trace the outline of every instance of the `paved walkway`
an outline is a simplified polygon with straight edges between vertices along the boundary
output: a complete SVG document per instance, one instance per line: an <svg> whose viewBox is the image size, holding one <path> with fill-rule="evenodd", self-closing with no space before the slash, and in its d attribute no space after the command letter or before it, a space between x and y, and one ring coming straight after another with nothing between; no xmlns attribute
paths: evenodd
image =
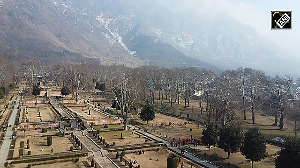
<svg viewBox="0 0 300 168"><path fill-rule="evenodd" d="M17 116L18 109L19 103L21 99L21 96L18 96L16 103L13 107L11 115L8 121L8 125L11 125L11 127L8 127L4 137L4 140L0 150L0 168L4 168L4 164L6 161L9 151L10 146L12 139L13 130L12 130L15 120Z"/></svg>
<svg viewBox="0 0 300 168"><path fill-rule="evenodd" d="M157 141L160 141L168 147L168 149L181 156L188 159L189 160L193 161L202 166L206 168L219 168L219 166L212 162L210 162L207 160L199 158L193 155L193 154L186 151L183 153L181 153L181 149L180 149L176 147L171 147L169 142L161 138L149 133L142 130L135 130L138 132L153 139ZM130 125L129 127L135 128L135 127Z"/></svg>
<svg viewBox="0 0 300 168"><path fill-rule="evenodd" d="M175 153L177 153L177 154L182 156L183 157L195 162L201 165L206 168L219 168L219 166L212 162L210 162L207 160L199 158L193 155L193 154L186 151L183 153L181 153L181 149L180 149L176 147L169 147L169 151L170 150Z"/></svg>
<svg viewBox="0 0 300 168"><path fill-rule="evenodd" d="M176 147L171 147L170 143L167 141L150 133L143 131L145 130L139 130L137 127L130 125L127 126L129 127L136 130L136 131L157 141L160 141L168 147L168 149L169 149L175 153L184 157L199 164L200 165L206 168L219 168L219 166L212 162L210 162L207 160L199 158L195 156L191 153L185 151L182 155L181 151L182 150ZM116 118L120 118L118 116L111 114L102 110L98 109L98 111L106 114ZM94 107L94 105L89 103L88 104Z"/></svg>
<svg viewBox="0 0 300 168"><path fill-rule="evenodd" d="M86 103L89 105L97 111L105 115L107 115L113 118L118 119L121 121L123 121L123 118L118 116L119 115L115 115L105 111L106 110L102 110L98 108L93 104L89 103Z"/></svg>
<svg viewBox="0 0 300 168"><path fill-rule="evenodd" d="M101 168L119 168L114 162L107 157L108 152L106 150L102 150L102 148L98 145L90 138L87 136L85 131L77 131L73 133L81 142L87 149L89 151L93 153L93 157L95 161L95 162L99 164Z"/></svg>

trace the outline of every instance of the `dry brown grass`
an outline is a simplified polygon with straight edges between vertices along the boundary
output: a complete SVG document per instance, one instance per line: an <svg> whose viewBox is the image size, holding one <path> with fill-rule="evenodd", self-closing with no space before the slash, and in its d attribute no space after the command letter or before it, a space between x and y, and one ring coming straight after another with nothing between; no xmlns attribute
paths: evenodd
<svg viewBox="0 0 300 168"><path fill-rule="evenodd" d="M25 113L25 119L26 117L29 121L30 122L34 122L38 123L42 121L43 122L55 121L55 115L51 108L48 104L36 104L38 105L30 104L26 104L27 108L28 114ZM22 109L21 114L20 116L22 117L24 106L20 109ZM39 118L39 113L37 112L40 112L40 116Z"/></svg>
<svg viewBox="0 0 300 168"><path fill-rule="evenodd" d="M73 146L73 145L68 138L68 136L60 137L56 136L52 136L52 144L51 146L47 146L47 135L55 135L57 131L54 131L48 130L47 133L41 133L41 129L37 129L39 130L33 130L27 131L25 132L26 136L24 139L24 132L22 131L18 131L17 134L17 139L15 144L14 153L14 157L18 157L19 155L20 142L23 141L25 142L24 151L24 152L26 156L28 151L31 151L31 155L51 154L55 153L59 153L69 151L71 146ZM29 149L25 148L27 147L27 139L29 139L30 143L30 147ZM50 151L53 149L53 152ZM42 148L44 149L42 152Z"/></svg>

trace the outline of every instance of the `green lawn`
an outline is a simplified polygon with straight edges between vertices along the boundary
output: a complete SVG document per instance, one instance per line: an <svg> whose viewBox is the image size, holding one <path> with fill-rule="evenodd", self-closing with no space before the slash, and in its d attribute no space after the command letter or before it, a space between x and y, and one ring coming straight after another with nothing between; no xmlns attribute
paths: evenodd
<svg viewBox="0 0 300 168"><path fill-rule="evenodd" d="M105 139L110 140L116 138L121 138L121 133L123 134L123 138L127 138L125 137L131 135L131 131L108 131L106 132L100 132L99 136L104 138Z"/></svg>
<svg viewBox="0 0 300 168"><path fill-rule="evenodd" d="M117 130L125 128L124 127L124 125L120 124L118 125L108 125L108 128L104 128L104 125L99 126L95 126L96 129L102 131L100 132L105 132Z"/></svg>
<svg viewBox="0 0 300 168"><path fill-rule="evenodd" d="M288 129L281 130L277 127L279 126L263 125L259 124L253 125L248 124L250 125L246 125L246 128L249 128L258 127L260 131L265 137L268 140L270 140L278 136L280 137L284 137L285 138L289 136L294 136L294 134L292 130Z"/></svg>

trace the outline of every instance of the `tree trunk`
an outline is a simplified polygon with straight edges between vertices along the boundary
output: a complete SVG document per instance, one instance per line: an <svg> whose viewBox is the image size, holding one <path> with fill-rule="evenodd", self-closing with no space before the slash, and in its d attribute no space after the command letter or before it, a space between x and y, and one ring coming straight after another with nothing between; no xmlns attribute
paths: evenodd
<svg viewBox="0 0 300 168"><path fill-rule="evenodd" d="M278 126L278 113L276 111L275 116L274 126Z"/></svg>
<svg viewBox="0 0 300 168"><path fill-rule="evenodd" d="M245 97L243 95L243 106L244 120L248 119L247 118L246 115L245 102Z"/></svg>
<svg viewBox="0 0 300 168"><path fill-rule="evenodd" d="M208 112L207 110L208 120L209 125L211 122L211 116L212 118L211 114L211 110L209 110Z"/></svg>
<svg viewBox="0 0 300 168"><path fill-rule="evenodd" d="M206 101L206 112L208 112L208 107L209 103L208 102L208 98Z"/></svg>
<svg viewBox="0 0 300 168"><path fill-rule="evenodd" d="M190 103L190 98L188 96L187 101L187 107L191 106L189 105Z"/></svg>
<svg viewBox="0 0 300 168"><path fill-rule="evenodd" d="M231 155L230 151L227 152L228 154L227 160L228 159L230 158L230 153Z"/></svg>
<svg viewBox="0 0 300 168"><path fill-rule="evenodd" d="M123 119L124 121L123 120L124 124L124 129L126 132L127 128L127 114L128 114L126 109L126 113L125 111L125 106L122 106L121 112L122 112Z"/></svg>
<svg viewBox="0 0 300 168"><path fill-rule="evenodd" d="M152 104L156 103L155 102L155 92L152 91Z"/></svg>
<svg viewBox="0 0 300 168"><path fill-rule="evenodd" d="M255 118L254 109L253 102L251 107L252 119L252 124L255 124Z"/></svg>
<svg viewBox="0 0 300 168"><path fill-rule="evenodd" d="M225 118L225 113L223 113L222 116L222 126L225 126L226 123Z"/></svg>
<svg viewBox="0 0 300 168"><path fill-rule="evenodd" d="M295 118L294 125L294 135L296 139L297 137L297 132L298 134L297 126L297 122Z"/></svg>
<svg viewBox="0 0 300 168"><path fill-rule="evenodd" d="M254 161L250 161L252 162L252 168L254 168Z"/></svg>
<svg viewBox="0 0 300 168"><path fill-rule="evenodd" d="M127 131L127 118L125 118L124 121L124 130Z"/></svg>
<svg viewBox="0 0 300 168"><path fill-rule="evenodd" d="M284 120L283 110L281 110L280 117L280 121L279 126L280 130L282 130L284 126L284 123L283 118Z"/></svg>
<svg viewBox="0 0 300 168"><path fill-rule="evenodd" d="M200 109L202 108L202 104L201 99L200 97L199 103Z"/></svg>
<svg viewBox="0 0 300 168"><path fill-rule="evenodd" d="M185 109L187 106L187 100L186 96L184 100L185 102Z"/></svg>
<svg viewBox="0 0 300 168"><path fill-rule="evenodd" d="M161 106L163 103L163 92L161 92Z"/></svg>
<svg viewBox="0 0 300 168"><path fill-rule="evenodd" d="M161 92L159 89L159 93L158 100L160 100Z"/></svg>
<svg viewBox="0 0 300 168"><path fill-rule="evenodd" d="M178 104L180 104L180 95L178 95Z"/></svg>

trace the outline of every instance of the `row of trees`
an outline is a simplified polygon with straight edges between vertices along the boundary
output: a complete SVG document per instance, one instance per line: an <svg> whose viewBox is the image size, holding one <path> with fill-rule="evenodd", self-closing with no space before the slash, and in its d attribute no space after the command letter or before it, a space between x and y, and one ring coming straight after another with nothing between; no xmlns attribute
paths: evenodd
<svg viewBox="0 0 300 168"><path fill-rule="evenodd" d="M211 125L206 126L208 127L203 131L203 135L202 139L205 144L208 145L214 145L218 144L218 146L228 153L228 159L230 156L230 154L236 152L241 151L241 152L246 158L251 160L252 164L252 168L253 167L253 163L261 160L265 158L266 154L266 144L265 140L263 136L259 131L258 128L252 128L250 129L244 134L241 126L236 124L229 124L219 130L218 130L216 126L211 124Z"/></svg>
<svg viewBox="0 0 300 168"><path fill-rule="evenodd" d="M15 87L14 80L14 78L15 66L6 59L4 58L0 58L0 99L5 98L9 91Z"/></svg>
<svg viewBox="0 0 300 168"><path fill-rule="evenodd" d="M294 88L292 78L288 77L271 77L267 76L261 71L255 70L248 68L240 68L236 70L229 70L218 74L213 71L193 68L176 68L168 69L152 67L148 67L130 68L122 66L105 66L81 64L82 65L62 64L56 64L47 66L31 62L25 63L19 66L15 77L16 81L26 80L31 83L36 83L34 75L39 75L61 87L67 86L69 91L73 98L77 98L82 90L106 90L106 96L120 106L126 125L128 113L135 111L146 103L153 104L158 101L162 105L168 105L171 107L175 104L184 103L184 107L189 108L191 99L198 100L201 111L207 112L207 118L204 120L208 123L215 123L221 126L240 116L245 120L247 119L247 113L251 113L251 119L253 124L255 124L258 111L262 111L268 115L274 116L274 125L278 125L281 130L284 126L284 118L291 116L298 112L297 106L290 107L291 101L289 101L294 93Z"/></svg>
<svg viewBox="0 0 300 168"><path fill-rule="evenodd" d="M228 153L228 159L231 153L240 151L245 158L251 160L252 164L252 168L254 167L254 162L258 162L266 157L266 142L264 136L260 133L258 128L249 128L244 135L242 127L238 124L233 124L231 123L220 129L219 129L213 124L209 125L203 130L203 134L202 139L203 143L207 145L217 145L221 148ZM295 168L299 167L300 163L300 159L299 155L300 151L300 139L296 137L289 137L286 141L283 148L280 150L279 155L276 159L276 168L287 168L285 167Z"/></svg>

